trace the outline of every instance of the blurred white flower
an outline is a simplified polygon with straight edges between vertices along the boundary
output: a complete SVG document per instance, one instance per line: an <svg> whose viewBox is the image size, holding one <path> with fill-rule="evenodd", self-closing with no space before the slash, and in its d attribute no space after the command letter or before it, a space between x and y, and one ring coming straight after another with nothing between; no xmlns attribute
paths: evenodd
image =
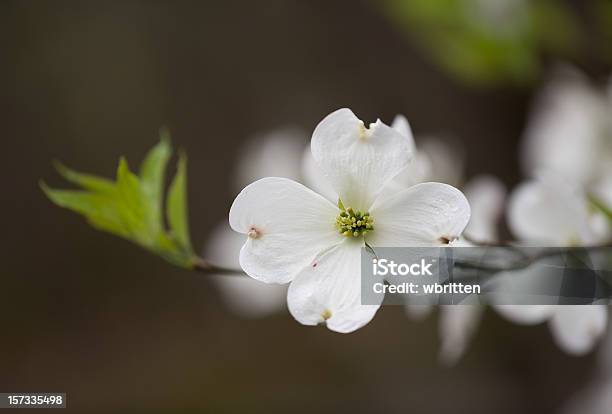
<svg viewBox="0 0 612 414"><path fill-rule="evenodd" d="M427 135L420 138L419 151L425 155L429 161L431 168L427 176L427 181L441 182L456 186L461 186L464 182L465 156L462 148L450 140Z"/></svg>
<svg viewBox="0 0 612 414"><path fill-rule="evenodd" d="M283 128L252 138L241 150L237 164L237 170L234 176L234 188L237 193L247 184L265 176L277 176L300 180L300 159L306 140L306 134L295 128ZM262 284L248 277L221 275L213 275L212 279L217 286L224 302L233 312L242 317L249 318L263 317L283 309L286 303L286 286ZM240 250L244 242L243 237L230 229L229 224L225 221L218 225L210 235L204 250L204 256L219 266L240 270L238 258Z"/></svg>
<svg viewBox="0 0 612 414"><path fill-rule="evenodd" d="M504 209L504 205L506 198L506 189L503 183L496 177L489 175L481 175L475 177L466 184L464 188L464 193L470 203L472 210L471 218L464 233L471 238L480 242L494 242L499 241L499 224Z"/></svg>
<svg viewBox="0 0 612 414"><path fill-rule="evenodd" d="M411 160L410 142L402 134L378 120L367 128L349 109L340 109L327 116L315 130L310 144L314 160L338 196L338 206L297 182L282 178L264 178L248 186L237 196L230 211L230 225L234 230L248 236L240 254L240 263L245 272L254 278L269 283L290 283L287 300L290 312L301 324L314 325L325 322L329 329L339 332L351 332L369 323L380 305L362 305L360 298L360 251L366 242L371 246L427 246L444 245L460 236L469 219L469 205L462 193L448 184L424 183L403 190L391 197L380 200L379 196L384 186L407 167Z"/></svg>
<svg viewBox="0 0 612 414"><path fill-rule="evenodd" d="M528 176L537 176L541 171L563 178L571 179L587 190L604 178L612 176L612 92L605 93L594 88L583 75L572 69L565 68L559 70L537 100L529 120L522 147L522 161Z"/></svg>
<svg viewBox="0 0 612 414"><path fill-rule="evenodd" d="M508 207L508 223L513 233L525 243L536 246L557 246L562 247L591 245L602 241L609 237L609 231L607 223L597 219L597 215L590 210L586 199L579 190L572 189L568 183L549 179L535 179L522 184L513 192ZM493 305L502 316L517 324L537 324L547 320L555 341L560 348L571 354L583 354L590 351L604 332L607 321L607 307L598 305ZM500 282L536 284L541 283L539 271L532 267L519 271L499 273L496 277Z"/></svg>
<svg viewBox="0 0 612 414"><path fill-rule="evenodd" d="M307 136L305 132L296 128L286 127L274 130L264 134L253 137L240 150L234 182L234 187L238 193L246 185L258 179L270 176L284 177L296 180L301 180L300 159L303 149L307 142Z"/></svg>
<svg viewBox="0 0 612 414"><path fill-rule="evenodd" d="M587 198L580 188L571 185L569 181L562 182L555 178L547 177L527 181L519 185L512 193L508 206L508 225L515 236L520 240L531 244L543 246L585 246L599 243L609 238L609 226L599 213L595 212L590 206Z"/></svg>
<svg viewBox="0 0 612 414"><path fill-rule="evenodd" d="M387 186L387 190L391 193L395 190L403 189L422 182L439 182L458 187L463 182L464 159L463 154L460 148L455 148L450 142L446 142L432 136L424 136L419 139L419 146L416 145L411 128L407 119L402 115L396 115L391 127L408 139L411 151L414 155L412 163Z"/></svg>
<svg viewBox="0 0 612 414"><path fill-rule="evenodd" d="M441 342L439 356L441 362L446 365L454 365L465 353L479 325L485 307L476 303L471 304L466 303L457 305L444 305L440 306L440 312L438 329Z"/></svg>
<svg viewBox="0 0 612 414"><path fill-rule="evenodd" d="M482 242L494 242L499 240L498 227L503 210L506 193L505 186L497 178L487 175L482 175L474 178L466 184L464 192L470 204L472 215L464 233L473 239ZM485 306L479 305L476 297L472 295L462 305L440 305L439 334L441 342L440 355L441 362L448 365L454 364L462 357L478 327ZM470 247L470 243L460 238L459 246Z"/></svg>
<svg viewBox="0 0 612 414"><path fill-rule="evenodd" d="M504 317L516 324L533 325L547 321L556 344L567 353L577 355L582 355L590 352L605 332L608 316L607 307L602 305L495 305L495 309ZM533 278L539 276L533 273L524 272L525 278ZM517 278L523 275L514 273L506 276Z"/></svg>
<svg viewBox="0 0 612 414"><path fill-rule="evenodd" d="M391 127L407 139L411 153L413 154L413 159L409 166L396 176L390 183L389 188L402 189L407 188L413 185L424 182L433 181L429 179L433 168L431 161L426 153L417 149L411 128L407 118L402 115L397 115L393 121Z"/></svg>
<svg viewBox="0 0 612 414"><path fill-rule="evenodd" d="M525 243L537 246L586 246L610 240L611 230L608 221L591 207L587 195L594 195L605 203L612 203L612 93L598 92L583 75L573 69L565 68L559 71L537 101L528 125L522 149L522 159L526 172L532 177L538 177L522 184L513 192L508 208L508 224L513 233ZM566 353L581 354L589 352L604 332L607 319L607 308L603 306L496 306L497 310L509 320L522 324L533 324L548 321L555 341ZM513 283L536 283L538 276L531 267L522 271L498 275L499 278L513 278Z"/></svg>

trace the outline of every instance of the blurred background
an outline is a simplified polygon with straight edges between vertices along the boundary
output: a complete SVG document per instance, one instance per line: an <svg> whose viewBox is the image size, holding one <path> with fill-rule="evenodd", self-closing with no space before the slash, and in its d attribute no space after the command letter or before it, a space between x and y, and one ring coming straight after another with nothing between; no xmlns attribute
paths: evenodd
<svg viewBox="0 0 612 414"><path fill-rule="evenodd" d="M554 413L589 382L596 371L596 356L570 357L555 347L545 326L516 327L488 310L470 348L455 367L443 367L438 360L438 331L435 312L422 322L410 319L401 307L383 307L371 324L348 336L299 325L286 311L249 320L229 312L211 278L175 268L131 244L90 228L81 217L53 206L38 188L40 178L58 188L66 185L51 166L56 158L76 169L113 177L119 156L126 155L134 167L157 141L160 125L169 127L174 144L189 154L189 193L191 226L195 247L201 248L218 222L225 220L235 193L233 168L251 136L290 125L310 134L320 119L337 108L348 106L367 123L379 117L389 124L398 112L407 116L416 135L442 135L465 155L465 179L484 172L496 175L509 187L521 180L517 149L534 96L558 61L570 61L598 82L610 74L611 6L609 1L553 1L485 0L289 1L5 1L0 1L0 103L3 133L2 284L0 291L0 392L67 392L69 411L88 413L388 412L393 413Z"/></svg>

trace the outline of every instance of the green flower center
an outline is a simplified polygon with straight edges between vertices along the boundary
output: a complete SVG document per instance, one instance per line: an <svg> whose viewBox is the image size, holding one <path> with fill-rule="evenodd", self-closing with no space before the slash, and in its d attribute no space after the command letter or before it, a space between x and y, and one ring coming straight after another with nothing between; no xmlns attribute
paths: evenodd
<svg viewBox="0 0 612 414"><path fill-rule="evenodd" d="M338 202L338 206L341 212L336 219L336 226L338 229L339 233L347 237L355 237L364 236L369 232L374 231L373 223L375 222L368 212L354 211L351 207L345 208L340 199Z"/></svg>

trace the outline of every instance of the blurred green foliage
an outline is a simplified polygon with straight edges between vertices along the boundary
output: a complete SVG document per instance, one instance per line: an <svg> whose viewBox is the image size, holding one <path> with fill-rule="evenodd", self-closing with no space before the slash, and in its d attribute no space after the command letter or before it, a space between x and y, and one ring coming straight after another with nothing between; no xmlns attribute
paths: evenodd
<svg viewBox="0 0 612 414"><path fill-rule="evenodd" d="M596 23L596 27L599 29L598 33L602 38L596 43L597 53L602 54L605 60L612 63L612 0L597 0L592 10L592 14Z"/></svg>
<svg viewBox="0 0 612 414"><path fill-rule="evenodd" d="M177 171L169 188L165 206L168 230L164 223L164 208L163 197L166 166L172 154L172 150L168 133L162 130L160 142L148 152L141 166L139 175L134 174L129 168L126 160L122 157L119 162L115 181L92 175L77 172L57 162L56 169L66 180L80 187L80 190L54 190L41 181L41 187L50 200L57 205L83 215L94 228L107 232L131 241L176 265L186 268L191 268L197 258L192 249L188 227L188 215L186 189L187 178L185 154L180 154Z"/></svg>
<svg viewBox="0 0 612 414"><path fill-rule="evenodd" d="M599 211L606 216L611 223L612 223L612 208L596 197L592 196L589 197L591 203L595 210Z"/></svg>
<svg viewBox="0 0 612 414"><path fill-rule="evenodd" d="M545 0L384 0L384 12L399 28L413 39L441 66L459 79L468 83L486 85L504 82L524 84L534 80L540 72L542 53L551 53L571 57L579 47L581 35L573 15L561 1Z"/></svg>

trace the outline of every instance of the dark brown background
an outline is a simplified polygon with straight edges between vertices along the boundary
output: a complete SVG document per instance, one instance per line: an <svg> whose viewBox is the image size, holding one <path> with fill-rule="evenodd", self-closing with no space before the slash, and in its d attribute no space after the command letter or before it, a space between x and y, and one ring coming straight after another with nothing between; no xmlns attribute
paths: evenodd
<svg viewBox="0 0 612 414"><path fill-rule="evenodd" d="M299 325L286 313L261 320L241 320L224 309L213 284L203 276L178 270L130 244L90 229L80 217L50 205L37 186L41 177L54 186L64 185L50 165L57 158L75 168L111 176L122 153L135 165L156 141L159 126L168 125L175 143L189 152L190 204L194 242L200 247L214 224L225 218L232 198L230 173L239 147L250 135L292 123L310 132L323 115L347 105L366 121L389 120L397 113L407 114L416 133L446 133L460 141L468 155L468 173L493 172L510 185L520 179L515 152L533 90L527 89L474 90L460 85L439 71L382 17L372 3L353 1L270 1L176 2L147 1L135 2L0 1L2 160L2 283L0 290L0 392L67 391L70 411L103 413L252 412L528 413L551 413L580 387L593 372L594 357L567 357L553 345L547 327L516 327L488 311L471 347L457 367L449 369L437 365L438 340L435 314L421 324L408 319L400 308L384 307L371 324L354 334L342 335Z"/></svg>

